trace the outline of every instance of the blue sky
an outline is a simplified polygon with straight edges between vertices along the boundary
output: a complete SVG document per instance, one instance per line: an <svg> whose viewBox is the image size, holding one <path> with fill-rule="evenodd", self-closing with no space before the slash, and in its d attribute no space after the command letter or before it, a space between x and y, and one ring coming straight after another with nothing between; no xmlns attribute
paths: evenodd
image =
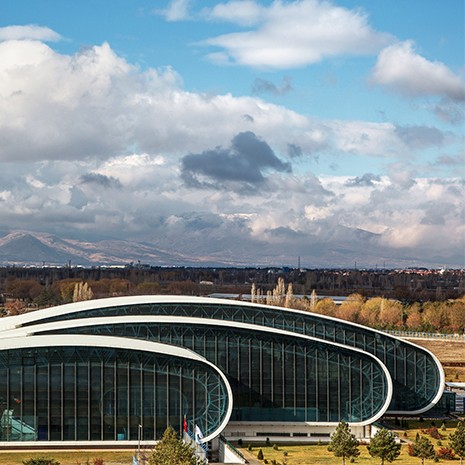
<svg viewBox="0 0 465 465"><path fill-rule="evenodd" d="M464 266L464 59L465 51L464 2L460 0L356 1L285 0L277 1L64 1L14 1L1 6L0 25L0 155L0 208L3 233L22 229L84 239L104 237L151 242L167 250L173 247L190 257L224 259L237 254L239 264L290 264L300 255L303 266L345 266L355 260L368 266L377 263Z"/></svg>

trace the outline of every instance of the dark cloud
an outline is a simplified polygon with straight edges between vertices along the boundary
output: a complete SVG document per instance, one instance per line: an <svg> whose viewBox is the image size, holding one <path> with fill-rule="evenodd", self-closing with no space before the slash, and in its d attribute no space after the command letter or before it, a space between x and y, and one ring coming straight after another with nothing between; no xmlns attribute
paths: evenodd
<svg viewBox="0 0 465 465"><path fill-rule="evenodd" d="M351 187L352 187L367 186L365 187L373 186L375 181L378 182L381 180L380 176L372 174L373 173L366 173L362 175L363 176L353 178L347 181L345 185Z"/></svg>
<svg viewBox="0 0 465 465"><path fill-rule="evenodd" d="M277 86L273 82L259 78L254 81L252 88L252 92L255 94L269 93L274 95L278 95L278 96L286 94L293 90L290 78L288 77L283 77L281 85Z"/></svg>
<svg viewBox="0 0 465 465"><path fill-rule="evenodd" d="M441 120L448 123L453 124L461 124L465 119L465 113L463 103L459 102L455 102L449 99L442 99L433 109L434 114Z"/></svg>
<svg viewBox="0 0 465 465"><path fill-rule="evenodd" d="M259 184L263 184L266 178L264 173L268 171L291 172L291 165L280 160L266 142L260 139L252 132L243 132L236 135L232 140L231 146L227 148L220 147L197 154L188 154L182 158L182 178L187 185L192 187L213 188L217 189L226 188L234 188L234 184L246 184L250 190Z"/></svg>
<svg viewBox="0 0 465 465"><path fill-rule="evenodd" d="M452 155L441 155L436 159L435 164L436 165L459 166L464 166L465 164L465 157L462 155L450 156Z"/></svg>
<svg viewBox="0 0 465 465"><path fill-rule="evenodd" d="M303 154L302 148L299 146L295 144L288 144L288 153L291 158L297 158L302 156Z"/></svg>
<svg viewBox="0 0 465 465"><path fill-rule="evenodd" d="M396 126L395 131L396 135L409 147L413 149L423 149L435 146L442 146L445 142L445 134L437 128L424 126Z"/></svg>
<svg viewBox="0 0 465 465"><path fill-rule="evenodd" d="M93 184L98 185L105 188L118 188L118 189L122 188L121 182L116 178L110 176L106 176L98 173L88 173L80 176L80 180L81 184Z"/></svg>

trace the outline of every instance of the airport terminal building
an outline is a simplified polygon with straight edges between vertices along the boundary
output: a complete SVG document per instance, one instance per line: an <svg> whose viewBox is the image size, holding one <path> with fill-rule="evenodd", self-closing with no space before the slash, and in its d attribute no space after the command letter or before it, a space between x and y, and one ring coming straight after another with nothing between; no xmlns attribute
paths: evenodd
<svg viewBox="0 0 465 465"><path fill-rule="evenodd" d="M201 431L205 442L214 440L221 434L230 439L251 442L260 440L317 441L330 435L339 421L346 420L358 438L370 437L370 425L384 415L420 415L433 407L441 397L444 387L444 371L435 356L423 348L384 333L341 320L307 312L237 301L197 297L161 296L132 296L79 302L0 319L0 445L7 447L21 442L25 445L42 443L80 447L84 445L134 445L141 441L148 443L158 440L168 425L181 432L185 419L190 430Z"/></svg>

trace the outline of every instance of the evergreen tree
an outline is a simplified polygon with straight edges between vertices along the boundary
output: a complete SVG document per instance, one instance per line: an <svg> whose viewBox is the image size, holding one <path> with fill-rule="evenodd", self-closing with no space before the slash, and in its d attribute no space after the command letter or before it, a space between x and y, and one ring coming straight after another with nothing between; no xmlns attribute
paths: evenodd
<svg viewBox="0 0 465 465"><path fill-rule="evenodd" d="M430 440L426 437L420 436L413 445L413 449L415 456L419 457L422 461L422 465L424 465L425 459L432 459L435 457L435 453L433 445Z"/></svg>
<svg viewBox="0 0 465 465"><path fill-rule="evenodd" d="M197 465L198 461L195 455L195 451L189 444L185 444L179 437L177 433L169 426L165 431L161 440L157 443L149 460L149 465Z"/></svg>
<svg viewBox="0 0 465 465"><path fill-rule="evenodd" d="M451 448L452 448L456 455L460 457L460 464L462 464L463 459L465 456L465 420L461 420L457 425L456 431L449 436L449 444Z"/></svg>
<svg viewBox="0 0 465 465"><path fill-rule="evenodd" d="M359 448L359 444L354 434L351 433L349 426L345 421L341 421L337 426L335 431L331 437L330 443L328 447L328 451L332 452L337 457L342 457L342 465L345 465L345 459L351 457L356 458L360 453Z"/></svg>
<svg viewBox="0 0 465 465"><path fill-rule="evenodd" d="M385 461L391 462L397 458L400 454L401 445L397 443L395 437L393 433L385 429L379 429L375 434L367 448L369 452L372 457L377 457L381 458L381 464L384 465Z"/></svg>

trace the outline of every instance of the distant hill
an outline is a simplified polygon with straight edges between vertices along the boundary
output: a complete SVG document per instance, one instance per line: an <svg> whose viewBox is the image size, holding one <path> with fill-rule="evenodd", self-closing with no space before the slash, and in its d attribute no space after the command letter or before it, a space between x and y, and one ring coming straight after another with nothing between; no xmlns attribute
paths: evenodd
<svg viewBox="0 0 465 465"><path fill-rule="evenodd" d="M155 266L252 267L296 267L299 263L308 268L342 268L383 266L408 268L421 266L433 268L447 264L447 256L440 261L432 262L412 257L407 250L399 249L394 252L378 245L378 235L366 231L340 226L331 230L323 239L319 236L300 235L287 229L279 228L272 232L270 237L258 237L247 239L230 231L214 231L207 229L201 231L184 229L177 233L161 235L142 241L107 238L92 240L71 239L52 234L27 231L16 231L0 234L0 265L69 265L93 266L104 265L125 265L138 262Z"/></svg>
<svg viewBox="0 0 465 465"><path fill-rule="evenodd" d="M64 265L70 262L74 265L87 266L105 264L121 265L139 261L152 264L171 266L192 263L190 259L181 255L167 253L147 244L117 240L106 240L94 242L87 242L60 238L55 235L24 232L13 232L0 238L0 264L5 265L11 264L22 265L40 265L44 263L48 265Z"/></svg>

